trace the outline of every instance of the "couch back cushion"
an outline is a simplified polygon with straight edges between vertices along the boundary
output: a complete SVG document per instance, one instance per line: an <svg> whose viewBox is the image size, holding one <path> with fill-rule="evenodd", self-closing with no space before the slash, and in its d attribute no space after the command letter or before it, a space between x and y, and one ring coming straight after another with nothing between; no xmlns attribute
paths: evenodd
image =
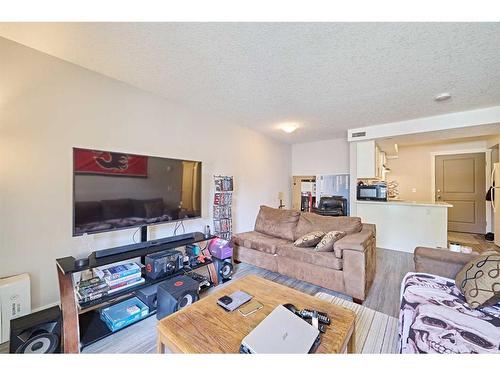
<svg viewBox="0 0 500 375"><path fill-rule="evenodd" d="M357 217L352 217L342 216L338 217L324 216L312 213L301 213L294 234L294 240L299 238L308 233L315 231L322 231L326 233L333 231L340 231L349 234L360 232L362 228L361 218Z"/></svg>
<svg viewBox="0 0 500 375"><path fill-rule="evenodd" d="M75 209L74 213L75 217L75 225L80 225L94 222L98 222L103 220L102 209L101 203L96 201L88 201L86 202L75 202Z"/></svg>
<svg viewBox="0 0 500 375"><path fill-rule="evenodd" d="M275 237L292 241L294 240L294 233L299 219L300 213L296 211L290 210L275 209L267 206L260 206L260 210L255 223L255 231Z"/></svg>
<svg viewBox="0 0 500 375"><path fill-rule="evenodd" d="M133 207L131 199L118 199L114 200L105 200L101 201L102 205L103 216L104 220L119 219L133 217L134 212L133 211Z"/></svg>

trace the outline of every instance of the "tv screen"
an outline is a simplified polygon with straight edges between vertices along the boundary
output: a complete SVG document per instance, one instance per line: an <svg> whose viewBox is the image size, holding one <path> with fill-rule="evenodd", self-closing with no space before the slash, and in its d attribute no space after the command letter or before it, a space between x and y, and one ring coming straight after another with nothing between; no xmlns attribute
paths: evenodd
<svg viewBox="0 0 500 375"><path fill-rule="evenodd" d="M73 210L73 235L77 236L86 233L95 233L201 217L201 162L197 161L173 159L106 151L73 148L74 169Z"/></svg>

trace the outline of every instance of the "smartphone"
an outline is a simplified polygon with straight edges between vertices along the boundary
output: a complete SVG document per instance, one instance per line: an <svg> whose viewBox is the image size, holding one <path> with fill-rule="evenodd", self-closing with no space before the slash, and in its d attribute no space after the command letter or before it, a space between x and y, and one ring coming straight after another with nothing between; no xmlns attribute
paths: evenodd
<svg viewBox="0 0 500 375"><path fill-rule="evenodd" d="M226 295L217 300L217 304L229 311L233 311L244 304L252 299L252 296L242 291L237 291L228 296Z"/></svg>
<svg viewBox="0 0 500 375"><path fill-rule="evenodd" d="M241 312L239 313L245 317L261 309L263 306L260 302L256 300L252 300L243 306L237 311Z"/></svg>

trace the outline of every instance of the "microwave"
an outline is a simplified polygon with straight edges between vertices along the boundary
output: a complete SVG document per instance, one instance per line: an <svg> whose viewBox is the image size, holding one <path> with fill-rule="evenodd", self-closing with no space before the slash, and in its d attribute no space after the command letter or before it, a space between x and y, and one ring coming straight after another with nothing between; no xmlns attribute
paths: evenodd
<svg viewBox="0 0 500 375"><path fill-rule="evenodd" d="M376 184L372 185L357 185L357 200L368 200L383 201L387 201L387 186L384 184Z"/></svg>

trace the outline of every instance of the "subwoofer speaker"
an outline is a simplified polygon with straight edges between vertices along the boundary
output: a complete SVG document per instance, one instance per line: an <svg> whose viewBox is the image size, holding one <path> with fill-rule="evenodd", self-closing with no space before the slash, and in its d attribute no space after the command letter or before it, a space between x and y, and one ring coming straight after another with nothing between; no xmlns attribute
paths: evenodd
<svg viewBox="0 0 500 375"><path fill-rule="evenodd" d="M156 310L157 308L157 293L158 285L153 285L142 289L137 292L136 291L136 296L144 303L149 307L150 312Z"/></svg>
<svg viewBox="0 0 500 375"><path fill-rule="evenodd" d="M188 276L182 275L173 278L159 284L157 291L157 299L158 303L157 314L157 319L161 319L195 302L199 299L199 283Z"/></svg>
<svg viewBox="0 0 500 375"><path fill-rule="evenodd" d="M213 257L212 259L216 269L219 284L226 281L230 279L233 272L233 265L231 261L231 258L223 259L223 260Z"/></svg>
<svg viewBox="0 0 500 375"><path fill-rule="evenodd" d="M10 343L10 353L29 354L61 353L61 330L62 326L61 313L59 306L50 308L15 319L10 322L11 326Z"/></svg>

